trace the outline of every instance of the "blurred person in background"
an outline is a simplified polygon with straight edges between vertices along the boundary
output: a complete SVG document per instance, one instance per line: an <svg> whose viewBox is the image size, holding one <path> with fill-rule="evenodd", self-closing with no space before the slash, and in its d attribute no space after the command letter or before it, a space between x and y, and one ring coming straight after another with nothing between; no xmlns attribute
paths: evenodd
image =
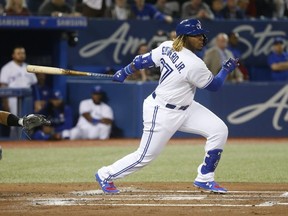
<svg viewBox="0 0 288 216"><path fill-rule="evenodd" d="M243 75L243 79L245 80L249 80L249 74L247 69L244 64L243 60L241 60L242 53L240 49L239 48L239 39L240 37L238 33L236 32L230 32L228 35L228 47L227 47L232 53L234 57L235 58L239 59L238 64L239 62L238 68L241 72Z"/></svg>
<svg viewBox="0 0 288 216"><path fill-rule="evenodd" d="M180 17L180 6L179 2L175 1L159 0L157 0L154 6L157 10L166 15L168 15L172 17Z"/></svg>
<svg viewBox="0 0 288 216"><path fill-rule="evenodd" d="M115 0L115 3L114 3L109 11L109 17L110 17L117 20L127 20L131 18L131 10L129 4L127 4L127 0Z"/></svg>
<svg viewBox="0 0 288 216"><path fill-rule="evenodd" d="M75 140L76 139L99 139L104 140L110 138L113 120L113 111L111 107L107 104L103 102L104 92L100 86L94 86L91 91L91 99L86 99L81 101L79 107L79 116L77 124L71 130L67 130L63 131L62 136L65 139Z"/></svg>
<svg viewBox="0 0 288 216"><path fill-rule="evenodd" d="M149 74L150 74L149 69L144 69L142 70L137 70L134 74L127 78L127 81L139 81L143 82L147 81ZM149 47L147 43L143 43L139 45L137 51L137 55L140 55L145 53L149 51Z"/></svg>
<svg viewBox="0 0 288 216"><path fill-rule="evenodd" d="M31 15L31 14L28 8L25 0L7 0L5 8L4 13L6 16L27 16Z"/></svg>
<svg viewBox="0 0 288 216"><path fill-rule="evenodd" d="M274 5L274 1L272 0L255 0L255 5L257 9L257 18L264 19L269 19L273 18L275 8Z"/></svg>
<svg viewBox="0 0 288 216"><path fill-rule="evenodd" d="M221 12L224 19L244 19L245 17L245 11L242 11L238 6L238 0L227 0L225 5Z"/></svg>
<svg viewBox="0 0 288 216"><path fill-rule="evenodd" d="M192 18L201 19L210 19L210 20L214 19L214 15L210 8L206 3L201 0L191 0L186 2L182 5L181 14L182 19Z"/></svg>
<svg viewBox="0 0 288 216"><path fill-rule="evenodd" d="M52 89L51 85L48 84L48 79L49 75L39 73L37 74L36 75L37 79L37 83L32 86L33 93L34 107L34 112L38 113L41 110L45 107L47 102L52 94Z"/></svg>
<svg viewBox="0 0 288 216"><path fill-rule="evenodd" d="M215 20L216 19L224 19L223 12L222 14L222 10L224 7L224 1L222 0L213 0L211 3L211 11L213 12Z"/></svg>
<svg viewBox="0 0 288 216"><path fill-rule="evenodd" d="M133 14L133 18L134 17L139 20L151 20L153 19L168 22L166 23L171 23L173 22L173 18L171 16L167 15L164 14L157 10L152 4L146 3L145 4L145 0L134 0L134 4L131 6L131 10Z"/></svg>
<svg viewBox="0 0 288 216"><path fill-rule="evenodd" d="M274 9L273 18L280 19L284 18L285 10L286 6L285 1L287 0L274 0Z"/></svg>
<svg viewBox="0 0 288 216"><path fill-rule="evenodd" d="M82 15L86 17L93 17L97 18L106 17L108 16L108 12L109 10L112 6L112 0L83 0L82 3Z"/></svg>
<svg viewBox="0 0 288 216"><path fill-rule="evenodd" d="M38 15L43 16L61 17L64 16L81 16L81 14L77 12L74 12L72 7L64 0L51 0L47 1L44 1L41 5L38 10Z"/></svg>
<svg viewBox="0 0 288 216"><path fill-rule="evenodd" d="M0 79L1 87L16 88L30 88L32 85L37 83L37 79L35 74L31 73L28 73L26 69L27 65L26 60L26 52L24 47L22 46L17 46L13 48L12 55L12 60L7 63L3 66L1 70ZM17 115L18 110L17 109L17 98L15 97L14 97L7 98L2 98L2 110L7 111Z"/></svg>
<svg viewBox="0 0 288 216"><path fill-rule="evenodd" d="M216 37L214 46L210 47L212 48L207 49L204 55L204 61L208 68L214 75L214 77L218 73L222 66L223 62L227 59L232 58L234 59L233 53L227 49L228 45L228 35L224 33L219 33ZM242 82L243 80L243 75L237 67L234 71L227 76L227 80L233 82Z"/></svg>
<svg viewBox="0 0 288 216"><path fill-rule="evenodd" d="M254 19L256 18L256 12L257 14L256 10L257 11L255 4L255 0L238 0L238 3L237 4L240 10L242 10L245 16L245 18Z"/></svg>
<svg viewBox="0 0 288 216"><path fill-rule="evenodd" d="M288 18L288 0L285 0L285 7L284 5L285 9L284 14L284 18Z"/></svg>
<svg viewBox="0 0 288 216"><path fill-rule="evenodd" d="M62 138L62 133L64 130L68 130L72 128L73 124L72 117L72 111L71 107L65 104L64 101L62 94L59 90L57 90L53 92L53 93L45 107L43 109L39 111L39 114L42 114L46 116L51 121L51 125L49 126L43 126L37 130L36 131L33 135L33 139L38 140L61 140Z"/></svg>
<svg viewBox="0 0 288 216"><path fill-rule="evenodd" d="M268 65L270 66L271 72L271 77L273 81L288 81L288 52L285 51L285 42L284 38L280 37L276 37L273 42L272 47L272 51L268 56Z"/></svg>

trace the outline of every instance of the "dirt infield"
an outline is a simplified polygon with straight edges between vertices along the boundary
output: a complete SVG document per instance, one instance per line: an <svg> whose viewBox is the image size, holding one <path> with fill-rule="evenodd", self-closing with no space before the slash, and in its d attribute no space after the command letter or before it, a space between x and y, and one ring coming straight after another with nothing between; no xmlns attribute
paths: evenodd
<svg viewBox="0 0 288 216"><path fill-rule="evenodd" d="M122 216L142 216L146 215L169 216L204 215L223 216L227 215L231 216L246 215L276 215L274 216L288 215L288 183L282 184L230 183L220 184L228 189L229 193L223 195L219 194L204 193L193 187L191 183L130 183L116 182L121 193L117 195L104 195L96 183L41 184L0 184L0 216L9 216L13 215L34 216L38 215L45 216L62 216L66 215L71 216L101 215ZM79 147L79 143L75 142L48 142L44 143L34 142L9 142L1 143L3 148L20 148L33 147L40 148L52 146L62 146ZM110 144L115 145L137 145L139 141L135 139L128 142L119 142L119 140L109 140ZM85 141L80 146L96 146L107 145L106 141ZM194 140L180 140L181 144L196 144L203 143L202 139ZM279 139L276 143L283 144L287 144L287 139ZM172 140L171 144L177 144L178 140ZM252 141L250 140L241 140L243 143Z"/></svg>
<svg viewBox="0 0 288 216"><path fill-rule="evenodd" d="M180 215L212 215L216 216L235 215L287 215L288 207L288 184L221 184L228 188L230 192L224 195L207 193L204 193L197 190L189 183L166 184L160 183L153 183L117 184L122 193L115 195L104 195L98 188L97 184L87 183L81 184L2 184L0 187L1 194L0 199L0 215L7 216L14 215L37 216L35 215L56 216L62 216L67 215L71 216L102 215L128 216L143 215L171 216Z"/></svg>

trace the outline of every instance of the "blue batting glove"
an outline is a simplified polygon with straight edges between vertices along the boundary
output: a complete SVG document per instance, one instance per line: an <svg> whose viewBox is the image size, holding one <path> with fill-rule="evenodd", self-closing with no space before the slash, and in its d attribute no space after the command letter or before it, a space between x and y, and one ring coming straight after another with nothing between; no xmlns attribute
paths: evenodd
<svg viewBox="0 0 288 216"><path fill-rule="evenodd" d="M222 67L222 68L228 72L229 73L230 73L236 69L237 67L238 65L239 67L239 62L238 64L239 59L228 58L230 59L225 62L224 63Z"/></svg>
<svg viewBox="0 0 288 216"><path fill-rule="evenodd" d="M118 82L119 82L123 83L126 78L127 78L128 74L126 74L123 68L122 69L117 71L114 75L113 77L113 81Z"/></svg>

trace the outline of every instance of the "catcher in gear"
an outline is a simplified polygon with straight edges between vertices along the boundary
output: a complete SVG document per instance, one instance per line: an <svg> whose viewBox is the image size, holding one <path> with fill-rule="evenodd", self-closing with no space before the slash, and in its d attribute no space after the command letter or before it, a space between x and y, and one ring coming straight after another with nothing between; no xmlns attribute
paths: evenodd
<svg viewBox="0 0 288 216"><path fill-rule="evenodd" d="M20 118L13 114L9 112L4 111L0 111L0 124L7 126L11 126L22 127L25 131L26 133L30 134L33 128L43 125L50 125L51 123L50 121L46 119L44 115L34 114L30 114ZM2 158L2 149L0 145L0 161Z"/></svg>

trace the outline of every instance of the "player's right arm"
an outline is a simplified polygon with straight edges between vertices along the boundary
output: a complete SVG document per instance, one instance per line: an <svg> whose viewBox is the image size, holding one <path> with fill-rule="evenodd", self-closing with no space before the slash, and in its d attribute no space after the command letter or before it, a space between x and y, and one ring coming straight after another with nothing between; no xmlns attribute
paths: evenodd
<svg viewBox="0 0 288 216"><path fill-rule="evenodd" d="M154 67L154 63L151 56L151 53L147 53L142 55L137 55L132 62L125 67L116 72L113 77L113 81L120 82L124 82L124 81L127 77L135 72L135 71L143 69L148 68Z"/></svg>
<svg viewBox="0 0 288 216"><path fill-rule="evenodd" d="M162 44L166 42L163 42L160 46L154 49L148 53L140 55L137 55L132 62L125 67L116 72L113 77L113 81L120 82L122 83L127 77L128 76L134 73L135 71L143 69L155 67L160 65L161 52L162 48Z"/></svg>
<svg viewBox="0 0 288 216"><path fill-rule="evenodd" d="M235 59L230 58L230 59L225 62L222 67L218 74L213 78L209 85L208 85L204 88L210 91L218 91L222 86L228 74L235 70L239 63L238 64L238 59L233 60Z"/></svg>

